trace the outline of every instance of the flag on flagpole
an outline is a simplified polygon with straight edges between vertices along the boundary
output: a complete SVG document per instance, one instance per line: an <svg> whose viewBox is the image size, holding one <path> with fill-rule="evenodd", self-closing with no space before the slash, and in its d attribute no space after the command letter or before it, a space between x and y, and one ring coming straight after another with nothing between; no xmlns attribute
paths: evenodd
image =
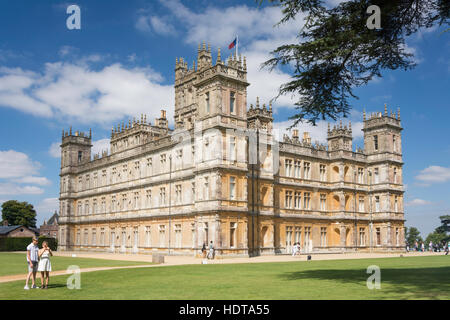
<svg viewBox="0 0 450 320"><path fill-rule="evenodd" d="M234 41L230 43L228 47L230 49L234 48L236 46L237 42L237 37L233 40Z"/></svg>

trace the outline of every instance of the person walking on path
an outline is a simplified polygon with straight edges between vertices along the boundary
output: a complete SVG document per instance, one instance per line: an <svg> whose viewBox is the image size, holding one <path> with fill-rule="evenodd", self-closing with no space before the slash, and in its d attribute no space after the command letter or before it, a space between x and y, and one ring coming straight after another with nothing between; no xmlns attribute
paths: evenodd
<svg viewBox="0 0 450 320"><path fill-rule="evenodd" d="M52 250L48 247L48 244L45 240L42 244L43 248L39 250L39 262L37 271L41 272L41 288L44 289L48 289L49 275L49 274L52 270L51 269L50 256L53 256ZM45 282L45 287L44 285Z"/></svg>
<svg viewBox="0 0 450 320"><path fill-rule="evenodd" d="M32 243L27 246L27 256L28 274L26 279L26 283L24 288L25 290L29 290L30 289L28 285L30 278L31 276L32 278L32 288L38 288L35 284L36 278L36 274L38 266L38 260L39 258L38 253L39 251L38 242L37 238L33 237L32 242Z"/></svg>
<svg viewBox="0 0 450 320"><path fill-rule="evenodd" d="M429 243L429 251L432 252L433 252L433 244L431 240Z"/></svg>
<svg viewBox="0 0 450 320"><path fill-rule="evenodd" d="M423 241L421 244L421 251L424 252L425 252L425 246Z"/></svg>
<svg viewBox="0 0 450 320"><path fill-rule="evenodd" d="M210 241L209 249L208 258L209 259L214 259L214 250L213 241Z"/></svg>

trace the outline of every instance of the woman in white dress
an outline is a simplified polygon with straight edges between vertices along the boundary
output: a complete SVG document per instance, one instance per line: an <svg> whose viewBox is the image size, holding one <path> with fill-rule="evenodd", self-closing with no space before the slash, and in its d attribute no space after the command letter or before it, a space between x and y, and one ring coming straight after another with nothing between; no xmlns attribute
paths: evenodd
<svg viewBox="0 0 450 320"><path fill-rule="evenodd" d="M42 244L42 249L40 249L38 254L40 259L39 261L38 268L38 272L41 272L41 281L42 285L41 288L43 289L47 289L48 287L49 278L49 274L51 270L50 256L53 256L51 249L48 246L48 244L45 240ZM44 283L44 279L45 281L45 286Z"/></svg>

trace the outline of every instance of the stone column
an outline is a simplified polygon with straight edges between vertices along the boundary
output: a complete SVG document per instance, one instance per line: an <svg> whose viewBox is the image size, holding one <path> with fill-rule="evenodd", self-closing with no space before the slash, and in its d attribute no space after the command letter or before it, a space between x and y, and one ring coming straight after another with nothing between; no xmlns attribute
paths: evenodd
<svg viewBox="0 0 450 320"><path fill-rule="evenodd" d="M341 247L345 247L346 245L346 227L342 222L340 225L340 245Z"/></svg>

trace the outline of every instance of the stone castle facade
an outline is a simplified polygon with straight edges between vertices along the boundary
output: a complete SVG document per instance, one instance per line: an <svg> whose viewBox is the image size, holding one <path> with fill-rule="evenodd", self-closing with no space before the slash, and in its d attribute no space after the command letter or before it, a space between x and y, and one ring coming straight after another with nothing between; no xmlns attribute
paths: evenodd
<svg viewBox="0 0 450 320"><path fill-rule="evenodd" d="M203 243L213 242L218 255L252 255L290 253L295 242L300 242L302 252L382 251L401 250L404 246L404 226L400 113L375 113L363 118L364 149L352 150L352 124L328 127L328 145L312 144L307 131L300 139L298 130L278 141L274 137L272 107L257 103L248 107L246 89L248 85L245 58L233 56L222 62L220 48L214 65L209 46L199 46L197 60L191 69L182 58L175 60L175 109L174 130L169 128L165 110L152 124L142 115L140 119L112 128L110 152L91 156L91 133L63 131L61 148L59 241L61 250L82 250L137 253L199 254Z"/></svg>

